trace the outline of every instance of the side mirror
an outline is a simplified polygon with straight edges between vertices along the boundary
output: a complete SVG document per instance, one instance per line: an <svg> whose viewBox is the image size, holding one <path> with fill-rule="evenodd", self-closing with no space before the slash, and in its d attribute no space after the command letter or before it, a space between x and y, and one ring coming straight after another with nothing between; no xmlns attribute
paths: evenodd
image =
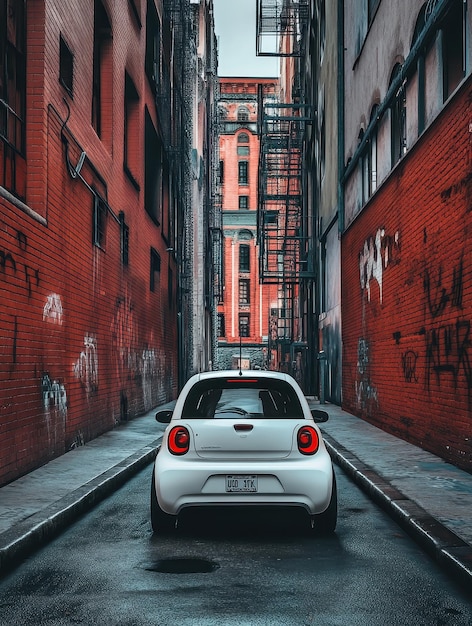
<svg viewBox="0 0 472 626"><path fill-rule="evenodd" d="M173 412L172 410L161 410L156 413L155 418L157 422L165 424L169 424L171 420Z"/></svg>
<svg viewBox="0 0 472 626"><path fill-rule="evenodd" d="M329 417L328 413L325 411L318 409L312 409L311 412L315 422L318 423L323 423L328 421Z"/></svg>

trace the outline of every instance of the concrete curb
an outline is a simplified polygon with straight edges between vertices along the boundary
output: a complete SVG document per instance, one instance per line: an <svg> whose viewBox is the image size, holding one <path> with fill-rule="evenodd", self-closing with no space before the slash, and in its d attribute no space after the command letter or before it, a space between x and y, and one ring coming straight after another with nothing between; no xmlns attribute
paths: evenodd
<svg viewBox="0 0 472 626"><path fill-rule="evenodd" d="M386 481L382 477L340 444L331 436L323 432L323 438L333 461L382 508L434 559L443 567L460 583L470 590L472 583L472 547L416 503Z"/></svg>
<svg viewBox="0 0 472 626"><path fill-rule="evenodd" d="M108 496L154 459L162 438L161 437L103 473L41 511L15 525L15 527L0 534L0 576L4 575L18 564L24 558L49 541L77 519L81 515Z"/></svg>

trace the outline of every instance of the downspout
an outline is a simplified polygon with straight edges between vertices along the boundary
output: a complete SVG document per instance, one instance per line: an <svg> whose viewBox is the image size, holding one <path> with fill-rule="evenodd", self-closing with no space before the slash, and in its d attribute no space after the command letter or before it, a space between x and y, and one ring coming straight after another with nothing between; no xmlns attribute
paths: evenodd
<svg viewBox="0 0 472 626"><path fill-rule="evenodd" d="M338 0L337 13L337 39L338 43L337 76L337 93L338 107L337 111L338 139L338 153L337 157L338 172L337 176L338 182L337 199L338 197L338 233L343 234L345 222L344 191L344 181L343 177L345 140L344 139L344 0Z"/></svg>

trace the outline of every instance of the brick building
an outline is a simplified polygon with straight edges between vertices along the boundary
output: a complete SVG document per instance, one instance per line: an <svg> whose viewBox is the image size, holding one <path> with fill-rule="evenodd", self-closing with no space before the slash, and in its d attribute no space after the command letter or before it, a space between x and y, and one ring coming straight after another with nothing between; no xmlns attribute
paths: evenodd
<svg viewBox="0 0 472 626"><path fill-rule="evenodd" d="M194 300L181 298L180 273L195 274L191 256L206 242L194 240L191 185L194 153L200 156L199 145L193 145L193 114L202 95L196 93L198 65L198 28L204 23L210 48L212 43L211 2L152 0L88 0L81 3L59 0L0 0L0 283L2 291L0 306L0 485L107 430L176 396L180 381L193 367L192 361L178 367L183 345L192 356L193 334L182 335L189 330ZM214 67L211 49L209 66Z"/></svg>
<svg viewBox="0 0 472 626"><path fill-rule="evenodd" d="M471 138L471 90L472 50L469 42L472 29L470 2L439 1L394 8L382 2L362 23L352 2L346 5L346 37L355 38L362 31L362 49L351 48L350 56L357 55L357 61L346 65L346 94L355 105L346 108L344 235L342 239L343 405L354 413L466 469L472 470L472 444L470 435L472 422L472 258L469 248L472 219L470 210L472 149ZM386 23L402 37L384 38ZM373 76L371 71L373 56L381 66Z"/></svg>
<svg viewBox="0 0 472 626"><path fill-rule="evenodd" d="M303 334L312 363L320 347L325 352L319 363L320 393L359 416L470 471L472 467L472 378L471 371L472 262L468 244L472 227L470 206L471 168L472 8L470 0L412 0L406 4L375 0L346 0L340 4L323 0L287 0L279 5L269 0L258 0L259 39L272 35L274 56L281 56L283 102L305 106L312 118L304 131L300 183L304 192L300 212L308 233L307 262L315 271L305 279L300 271L300 312L308 312Z"/></svg>
<svg viewBox="0 0 472 626"><path fill-rule="evenodd" d="M259 251L257 243L257 222L259 167L258 102L259 92L262 88L266 94L276 94L277 80L270 78L234 78L220 77L219 119L220 123L219 150L223 240L223 287L218 308L218 365L220 369L238 364L240 353L240 341L244 367L273 367L268 343L270 311L277 308L277 290L275 285L263 285L259 279Z"/></svg>

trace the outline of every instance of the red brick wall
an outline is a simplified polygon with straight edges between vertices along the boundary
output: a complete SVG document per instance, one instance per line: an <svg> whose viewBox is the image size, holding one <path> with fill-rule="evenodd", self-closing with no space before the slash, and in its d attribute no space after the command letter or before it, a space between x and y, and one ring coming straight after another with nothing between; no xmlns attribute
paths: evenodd
<svg viewBox="0 0 472 626"><path fill-rule="evenodd" d="M25 207L9 201L6 193L0 195L0 479L1 485L111 428L121 420L131 418L175 397L177 389L177 343L175 302L168 302L168 268L171 261L159 226L150 220L143 207L144 173L142 162L137 174L140 190L135 189L123 169L124 75L126 66L140 94L140 138L144 137L144 104L153 112L153 98L144 75L145 29L137 28L131 12L111 9L118 3L109 3L109 15L113 30L113 88L111 109L113 134L110 145L103 145L91 127L93 4L58 1L47 3L49 14L41 15L42 2L28 2L27 159L27 196ZM67 171L61 130L68 113L63 98L69 103L70 115L65 132L73 165L77 164L82 148L88 154L80 174L106 197L112 210L107 217L104 250L92 244L93 195L79 178L73 179ZM60 33L64 36L74 55L74 98L69 97L58 81ZM120 225L115 219L122 210L129 229L129 266L121 263ZM150 291L150 247L160 253L161 267L154 292Z"/></svg>
<svg viewBox="0 0 472 626"><path fill-rule="evenodd" d="M344 408L401 437L421 446L470 471L472 467L471 427L472 423L472 258L470 243L472 232L472 179L471 84L470 80L461 90L379 190L342 238L343 398Z"/></svg>

